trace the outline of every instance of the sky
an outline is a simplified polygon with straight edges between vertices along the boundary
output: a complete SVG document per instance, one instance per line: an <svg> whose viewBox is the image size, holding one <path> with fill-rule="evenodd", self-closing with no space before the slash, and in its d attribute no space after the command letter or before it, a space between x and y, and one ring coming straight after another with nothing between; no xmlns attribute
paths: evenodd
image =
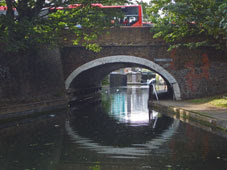
<svg viewBox="0 0 227 170"><path fill-rule="evenodd" d="M149 0L143 0L141 1L149 3L151 1Z"/></svg>
<svg viewBox="0 0 227 170"><path fill-rule="evenodd" d="M149 0L139 0L137 1L141 1L149 3L151 1ZM131 0L132 2L136 2L136 0Z"/></svg>

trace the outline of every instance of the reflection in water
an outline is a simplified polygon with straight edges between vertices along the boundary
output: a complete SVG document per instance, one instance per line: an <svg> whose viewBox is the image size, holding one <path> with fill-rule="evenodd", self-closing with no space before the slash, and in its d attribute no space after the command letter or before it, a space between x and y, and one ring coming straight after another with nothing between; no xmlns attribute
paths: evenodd
<svg viewBox="0 0 227 170"><path fill-rule="evenodd" d="M109 113L119 121L119 122L124 123L130 124L131 126L135 126L148 125L152 119L156 119L157 121L158 113L154 111L152 111L149 113L147 105L148 99L148 86L143 86L135 87L137 86L132 87L128 88L114 88L110 89L109 94L112 98L111 103L111 109Z"/></svg>
<svg viewBox="0 0 227 170"><path fill-rule="evenodd" d="M130 170L153 169L157 170L178 169L184 170L186 169L227 170L227 139L212 134L205 131L165 116L161 115L156 112L147 110L147 88L131 88L105 89L104 92L102 105L93 105L79 106L72 108L65 119L65 114L50 113L51 115L44 116L34 119L28 119L24 121L15 123L15 126L4 126L5 128L0 129L0 170L67 170Z"/></svg>
<svg viewBox="0 0 227 170"><path fill-rule="evenodd" d="M79 114L75 110L70 118L69 126L78 134L83 137L89 138L90 139L97 143L101 143L105 145L112 146L122 147L126 147L130 146L135 143L144 143L150 140L158 135L170 127L173 123L178 121L173 119L165 116L160 117L156 126L153 130L153 123L151 120L150 124L139 126L128 126L131 124L124 123L120 123L116 119L116 115L113 117L108 116L104 110L100 107L96 108L90 107L78 110L84 114Z"/></svg>
<svg viewBox="0 0 227 170"><path fill-rule="evenodd" d="M175 131L179 124L179 121L174 121L173 125L165 131L159 136L155 138L155 137L144 143L133 143L129 146L120 147L113 143L111 144L114 146L102 145L101 145L91 138L81 137L78 132L73 130L68 121L66 121L66 130L68 134L72 139L74 142L81 145L81 147L95 151L100 154L107 154L107 156L118 158L137 158L137 156L142 156L149 155L150 151L154 149L159 149L160 146L173 135ZM120 136L118 135L113 138L120 138L121 137L125 139L124 136ZM135 134L134 138L143 136L141 135ZM130 142L127 143L131 143L131 140ZM120 145L121 143L117 144Z"/></svg>
<svg viewBox="0 0 227 170"><path fill-rule="evenodd" d="M70 135L74 142L81 145L81 147L95 151L98 153L107 154L107 156L118 158L138 158L149 154L153 149L157 149L173 135L179 125L179 121L163 116L158 117L158 113L153 110L150 114L147 107L148 97L147 88L137 88L133 87L131 88L121 88L111 89L109 93L106 93L107 97L111 98L110 108L109 115L103 110L101 106L97 107L84 108L80 108L79 112L74 111L73 115L69 121L66 121L66 132ZM84 122L82 127L79 122ZM83 116L79 114L83 112ZM103 102L109 102L104 100Z"/></svg>

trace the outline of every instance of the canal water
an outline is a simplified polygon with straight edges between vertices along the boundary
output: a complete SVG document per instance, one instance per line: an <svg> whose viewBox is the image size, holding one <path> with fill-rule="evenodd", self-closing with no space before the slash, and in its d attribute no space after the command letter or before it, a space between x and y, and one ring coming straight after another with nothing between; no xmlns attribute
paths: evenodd
<svg viewBox="0 0 227 170"><path fill-rule="evenodd" d="M55 112L51 112L47 115L15 122L0 125L0 170L138 170L147 170L145 169L164 170L223 170L227 170L227 139L213 134L198 128L161 114L153 110L148 110L147 106L148 94L148 89L146 86L133 87L110 88L103 89L102 104L84 105L75 106L68 110Z"/></svg>

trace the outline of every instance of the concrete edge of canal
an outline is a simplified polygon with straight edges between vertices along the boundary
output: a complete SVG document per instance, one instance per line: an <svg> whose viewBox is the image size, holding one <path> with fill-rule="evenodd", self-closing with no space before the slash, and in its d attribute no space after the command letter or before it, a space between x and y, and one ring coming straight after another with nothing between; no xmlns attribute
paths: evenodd
<svg viewBox="0 0 227 170"><path fill-rule="evenodd" d="M13 105L9 107L0 107L0 123L8 122L22 119L30 117L35 117L35 116L47 113L54 111L63 109L67 108L68 103L66 99L65 98L61 98L61 99L50 100L46 101L31 103L27 104Z"/></svg>
<svg viewBox="0 0 227 170"><path fill-rule="evenodd" d="M227 119L218 118L217 116L211 116L199 111L190 110L190 108L182 108L178 105L176 104L175 106L171 104L169 105L164 102L153 101L149 101L149 108L151 108L165 115L182 120L184 122L192 124L198 127L202 128L211 132L214 132L226 137L227 137ZM227 117L227 111L225 114L226 114Z"/></svg>

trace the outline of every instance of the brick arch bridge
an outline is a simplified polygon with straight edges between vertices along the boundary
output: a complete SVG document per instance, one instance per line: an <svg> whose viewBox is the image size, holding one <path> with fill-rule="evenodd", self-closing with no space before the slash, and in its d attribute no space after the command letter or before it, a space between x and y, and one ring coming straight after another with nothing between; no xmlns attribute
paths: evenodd
<svg viewBox="0 0 227 170"><path fill-rule="evenodd" d="M150 69L158 73L167 81L168 85L173 90L173 96L176 100L201 97L227 92L227 60L226 53L222 51L217 51L209 47L191 50L185 48L175 49L167 52L168 46L162 39L153 39L151 34L149 28L114 28L109 30L109 34L105 34L98 39L97 42L102 48L101 52L97 53L87 50L81 46L74 46L70 45L69 40L65 42L63 47L61 49L61 55L63 67L63 72L65 80L65 87L69 92L74 91L81 91L84 89L91 89L95 87L99 87L102 79L112 71L121 68L138 66Z"/></svg>

